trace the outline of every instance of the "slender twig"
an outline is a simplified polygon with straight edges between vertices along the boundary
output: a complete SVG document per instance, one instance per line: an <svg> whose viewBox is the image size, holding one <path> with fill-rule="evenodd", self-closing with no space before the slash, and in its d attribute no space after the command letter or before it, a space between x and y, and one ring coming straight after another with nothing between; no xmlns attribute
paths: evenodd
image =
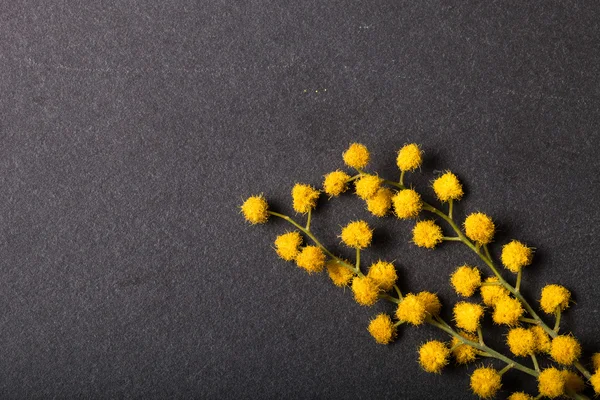
<svg viewBox="0 0 600 400"><path fill-rule="evenodd" d="M555 310L556 322L555 320L555 325L553 329L553 331L557 333L558 334L560 327L561 316L561 312L560 308L558 308Z"/></svg>

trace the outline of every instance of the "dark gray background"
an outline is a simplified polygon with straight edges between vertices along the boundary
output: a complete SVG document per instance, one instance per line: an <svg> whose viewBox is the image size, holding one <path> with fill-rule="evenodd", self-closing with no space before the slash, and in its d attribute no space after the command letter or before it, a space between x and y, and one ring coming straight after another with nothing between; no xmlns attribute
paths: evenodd
<svg viewBox="0 0 600 400"><path fill-rule="evenodd" d="M572 2L312 1L22 1L4 1L0 6L0 333L0 398L195 398L218 399L295 398L466 398L469 368L450 367L441 375L429 375L418 368L416 350L423 340L446 337L428 327L401 329L397 343L387 347L374 344L365 327L377 311L393 309L382 303L371 309L355 305L348 290L336 289L325 276L308 276L293 265L279 260L271 249L273 237L289 228L279 221L255 228L244 223L238 208L244 198L263 191L277 210L291 212L289 191L296 181L320 185L322 174L342 166L341 154L351 141L363 141L373 152L372 170L396 179L395 152L404 142L419 142L427 153L422 173L408 179L430 197L428 186L436 171L452 168L464 182L467 195L456 212L485 211L494 217L500 230L493 251L514 236L537 248L536 261L524 277L525 294L535 303L542 285L560 282L573 291L576 304L564 317L564 329L573 331L589 353L599 350L598 234L600 87L600 8L597 2ZM409 245L411 223L371 218L353 195L320 204L313 226L322 241L345 255L337 237L341 225L354 218L366 218L376 230L373 248L364 254L365 262L395 258L403 291L438 291L448 311L457 299L446 282L453 268L465 262L478 263L471 253L454 243L431 252ZM535 382L516 371L505 374L503 398L520 383L534 394ZM505 330L501 329L488 341L502 344Z"/></svg>

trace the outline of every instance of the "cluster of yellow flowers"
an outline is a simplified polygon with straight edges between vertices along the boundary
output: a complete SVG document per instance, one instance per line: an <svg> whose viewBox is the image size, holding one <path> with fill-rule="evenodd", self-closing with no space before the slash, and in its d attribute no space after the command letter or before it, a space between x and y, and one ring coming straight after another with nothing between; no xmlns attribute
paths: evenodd
<svg viewBox="0 0 600 400"><path fill-rule="evenodd" d="M332 282L339 287L349 286L357 303L369 307L382 298L397 305L395 315L377 314L368 325L368 331L378 344L388 344L396 338L400 324L417 325L429 324L451 336L449 341L432 340L423 344L418 351L419 364L427 372L440 373L452 358L459 364L467 364L481 357L492 357L506 364L500 371L488 365L477 368L470 377L470 389L481 398L493 398L502 387L502 374L514 368L532 376L539 382L537 398L566 396L579 399L587 398L583 393L589 384L596 394L600 394L600 352L591 357L593 374L581 363L582 351L580 344L572 334L559 334L561 314L571 305L570 292L562 286L551 283L542 289L539 301L540 310L555 317L555 326L549 327L520 292L523 269L533 262L534 249L514 239L502 247L500 262L506 270L516 275L515 284L509 283L499 271L487 246L494 240L496 228L493 219L481 211L467 215L461 226L454 221L453 202L462 199L464 192L461 182L453 172L446 171L432 182L433 191L447 212L425 202L417 191L404 185L405 174L419 169L423 163L422 151L417 144L407 144L398 151L396 161L401 174L398 181L389 180L365 171L372 155L364 144L354 143L343 153L343 162L356 173L338 170L325 174L321 191L303 182L295 184L291 190L293 210L307 216L305 225L288 216L271 210L263 194L249 197L240 207L245 219L252 224L263 224L272 216L284 219L297 229L277 236L274 242L275 251L284 261L292 261L309 273L317 273L325 269ZM411 242L420 247L432 249L444 242L461 243L471 249L492 274L486 277L476 265L461 265L450 274L449 281L458 295L468 299L478 295L482 301L464 299L455 304L452 310L455 329L440 316L442 304L437 294L427 291L403 294L397 284L398 277L393 262L380 260L370 265L365 275L361 267L360 254L372 244L373 230L365 220L352 221L342 228L339 236L343 244L356 251L356 260L352 263L333 254L316 238L310 227L312 212L322 191L332 199L349 190L352 184L358 198L365 201L367 210L376 217L383 217L391 213L399 219L415 219ZM530 358L532 365L528 366L488 346L484 340L481 322L488 309L494 323L506 328L506 342L512 356ZM540 369L537 356L547 355L557 366ZM535 399L532 395L517 391L509 396L511 400ZM447 224L452 234L447 236L439 223L440 219ZM422 212L429 212L434 218L420 219ZM307 237L313 244L303 244Z"/></svg>

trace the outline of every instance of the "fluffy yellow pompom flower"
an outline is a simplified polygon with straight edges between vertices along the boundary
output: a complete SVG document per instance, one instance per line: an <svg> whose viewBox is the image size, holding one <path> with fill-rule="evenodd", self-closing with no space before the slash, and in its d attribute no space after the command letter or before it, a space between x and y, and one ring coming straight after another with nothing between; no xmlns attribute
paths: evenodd
<svg viewBox="0 0 600 400"><path fill-rule="evenodd" d="M472 296L475 292L477 288L481 287L481 276L479 270L475 267L470 267L465 265L456 269L456 271L452 274L450 279L451 283L455 290L458 294L463 296L468 297Z"/></svg>
<svg viewBox="0 0 600 400"><path fill-rule="evenodd" d="M367 208L374 216L380 217L384 217L388 212L391 206L393 193L390 189L384 187L380 187L377 191L374 196L366 200Z"/></svg>
<svg viewBox="0 0 600 400"><path fill-rule="evenodd" d="M354 272L349 269L341 264L336 260L331 260L326 263L327 272L330 278L336 286L341 287L347 286L350 283L354 276Z"/></svg>
<svg viewBox="0 0 600 400"><path fill-rule="evenodd" d="M417 246L427 248L433 249L437 245L442 242L443 238L442 229L432 220L426 220L422 221L418 221L413 229L413 241Z"/></svg>
<svg viewBox="0 0 600 400"><path fill-rule="evenodd" d="M482 306L478 304L471 303L465 302L458 302L454 307L453 311L456 324L460 328L465 330L469 332L475 332L480 325L480 320L484 314L484 310Z"/></svg>
<svg viewBox="0 0 600 400"><path fill-rule="evenodd" d="M475 360L477 356L477 349L469 345L465 344L461 344L462 342L457 338L453 336L451 343L452 353L455 359L458 364L466 364ZM471 341L476 342L479 340L475 335L470 334L466 332L460 331L459 334L463 337Z"/></svg>
<svg viewBox="0 0 600 400"><path fill-rule="evenodd" d="M378 299L379 291L378 287L373 280L367 277L355 277L352 282L351 288L354 294L354 297L357 303L361 305L368 306L375 304Z"/></svg>
<svg viewBox="0 0 600 400"><path fill-rule="evenodd" d="M398 306L396 313L396 317L401 321L410 323L416 326L423 324L427 315L426 307L422 300L417 296L413 294L407 294Z"/></svg>
<svg viewBox="0 0 600 400"><path fill-rule="evenodd" d="M422 301L425 306L426 312L431 315L438 315L440 311L442 306L440 301L437 295L426 291L417 293L417 298Z"/></svg>
<svg viewBox="0 0 600 400"><path fill-rule="evenodd" d="M577 340L573 336L559 335L552 340L550 354L553 359L557 362L564 365L570 365L577 361L581 354L581 347Z"/></svg>
<svg viewBox="0 0 600 400"><path fill-rule="evenodd" d="M599 352L592 354L592 363L594 370L600 370L600 352Z"/></svg>
<svg viewBox="0 0 600 400"><path fill-rule="evenodd" d="M385 291L391 290L397 279L397 275L396 271L394 267L391 263L379 260L379 261L371 265L367 276L372 279L379 288Z"/></svg>
<svg viewBox="0 0 600 400"><path fill-rule="evenodd" d="M529 328L535 336L535 344L536 348L535 351L541 353L546 353L550 352L551 346L551 341L548 335L541 326L536 325Z"/></svg>
<svg viewBox="0 0 600 400"><path fill-rule="evenodd" d="M340 170L336 170L324 176L323 188L326 194L332 197L338 196L342 193L348 189L348 181L350 178L350 176L344 172Z"/></svg>
<svg viewBox="0 0 600 400"><path fill-rule="evenodd" d="M484 304L488 306L493 306L502 298L509 296L508 290L502 286L498 284L499 285L486 285L480 287L480 291ZM498 277L488 277L485 282L490 283L499 282Z"/></svg>
<svg viewBox="0 0 600 400"><path fill-rule="evenodd" d="M276 253L283 259L287 261L291 261L295 259L299 253L299 247L302 243L302 238L299 232L293 231L278 236L274 242L275 246Z"/></svg>
<svg viewBox="0 0 600 400"><path fill-rule="evenodd" d="M531 330L519 327L518 328L514 328L509 331L507 337L507 343L512 353L518 356L527 356L535 353L536 345L536 339L535 335Z"/></svg>
<svg viewBox="0 0 600 400"><path fill-rule="evenodd" d="M444 366L448 364L448 359L450 352L446 345L439 341L433 340L422 345L419 350L419 361L421 366L426 372L435 373L440 373Z"/></svg>
<svg viewBox="0 0 600 400"><path fill-rule="evenodd" d="M361 169L365 167L368 163L370 158L370 154L366 146L359 143L353 143L343 154L343 159L346 165L353 168L357 169Z"/></svg>
<svg viewBox="0 0 600 400"><path fill-rule="evenodd" d="M585 383L581 377L577 374L571 371L567 370L562 370L561 373L563 375L565 382L565 389L578 393L585 389Z"/></svg>
<svg viewBox="0 0 600 400"><path fill-rule="evenodd" d="M355 183L355 192L357 196L364 200L367 200L372 197L376 194L381 185L382 181L378 176L372 175L362 175Z"/></svg>
<svg viewBox="0 0 600 400"><path fill-rule="evenodd" d="M296 257L296 264L310 273L317 272L321 272L325 264L326 256L320 248L316 246L305 246Z"/></svg>
<svg viewBox="0 0 600 400"><path fill-rule="evenodd" d="M596 394L600 394L600 369L593 374L589 380Z"/></svg>
<svg viewBox="0 0 600 400"><path fill-rule="evenodd" d="M417 144L409 144L402 147L399 151L397 157L397 164L400 170L405 172L408 171L412 171L420 167L422 163L422 152Z"/></svg>
<svg viewBox="0 0 600 400"><path fill-rule="evenodd" d="M492 240L495 232L495 226L490 217L482 213L471 213L464 222L465 232L468 238L481 245L489 244Z"/></svg>
<svg viewBox="0 0 600 400"><path fill-rule="evenodd" d="M411 189L404 189L395 194L392 199L396 216L401 219L405 219L414 218L418 216L422 209L423 204L420 196L415 190Z"/></svg>
<svg viewBox="0 0 600 400"><path fill-rule="evenodd" d="M316 207L318 197L320 193L310 185L297 183L293 188L292 191L293 207L296 212L301 213L307 213Z"/></svg>
<svg viewBox="0 0 600 400"><path fill-rule="evenodd" d="M471 388L476 395L483 398L489 398L494 397L497 392L501 387L501 375L495 369L488 367L483 367L475 370L471 376L470 383Z"/></svg>
<svg viewBox="0 0 600 400"><path fill-rule="evenodd" d="M462 186L459 181L456 175L448 171L441 176L434 180L433 184L433 188L436 195L442 202L446 202L450 200L460 200L464 194Z"/></svg>
<svg viewBox="0 0 600 400"><path fill-rule="evenodd" d="M261 224L267 222L268 218L268 204L265 198L261 194L256 196L251 196L245 201L241 207L241 211L243 214L245 219L252 224Z"/></svg>
<svg viewBox="0 0 600 400"><path fill-rule="evenodd" d="M494 307L494 311L492 315L493 321L497 324L504 324L510 326L514 326L518 324L519 318L523 315L524 311L522 306L520 302L516 299L507 296L497 301Z"/></svg>
<svg viewBox="0 0 600 400"><path fill-rule="evenodd" d="M562 286L553 284L545 286L542 290L540 304L543 311L549 314L554 313L557 308L563 311L568 307L570 298L570 291Z"/></svg>
<svg viewBox="0 0 600 400"><path fill-rule="evenodd" d="M519 241L514 240L502 247L501 260L504 266L512 272L517 274L521 268L531 264L533 256L533 249L528 247Z"/></svg>
<svg viewBox="0 0 600 400"><path fill-rule="evenodd" d="M508 400L532 400L535 399L531 396L523 392L513 392L508 398Z"/></svg>
<svg viewBox="0 0 600 400"><path fill-rule="evenodd" d="M396 335L396 331L389 315L381 313L377 315L370 323L368 327L369 333L373 336L377 343L382 344L388 344L394 339Z"/></svg>
<svg viewBox="0 0 600 400"><path fill-rule="evenodd" d="M355 221L350 223L342 229L341 236L342 241L348 246L353 248L362 249L367 247L370 245L372 238L372 231L368 225L365 221Z"/></svg>
<svg viewBox="0 0 600 400"><path fill-rule="evenodd" d="M540 395L545 396L551 398L555 398L562 395L564 392L565 382L565 378L558 369L552 367L547 369L543 370L538 377L538 390Z"/></svg>

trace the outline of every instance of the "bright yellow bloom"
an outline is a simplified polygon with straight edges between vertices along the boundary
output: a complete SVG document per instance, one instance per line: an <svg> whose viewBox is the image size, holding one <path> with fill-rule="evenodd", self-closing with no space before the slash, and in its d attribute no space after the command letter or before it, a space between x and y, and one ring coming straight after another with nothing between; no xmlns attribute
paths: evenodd
<svg viewBox="0 0 600 400"><path fill-rule="evenodd" d="M562 311L566 309L569 305L570 296L570 292L562 286L553 284L545 286L542 290L540 304L543 311L549 314L553 314L557 308Z"/></svg>
<svg viewBox="0 0 600 400"><path fill-rule="evenodd" d="M287 261L291 261L295 259L299 253L299 247L302 243L302 237L298 231L292 231L278 236L274 242L275 246L276 253L283 259Z"/></svg>
<svg viewBox="0 0 600 400"><path fill-rule="evenodd" d="M481 245L489 244L493 238L495 230L495 226L490 217L482 213L471 213L464 222L465 232L468 238Z"/></svg>
<svg viewBox="0 0 600 400"><path fill-rule="evenodd" d="M366 146L358 143L353 143L343 154L343 159L346 165L353 168L357 169L361 169L365 167L368 163L370 158L370 154Z"/></svg>
<svg viewBox="0 0 600 400"><path fill-rule="evenodd" d="M581 347L578 341L574 337L570 336L563 335L559 335L552 340L550 354L553 359L557 362L564 365L570 365L577 361L581 354Z"/></svg>
<svg viewBox="0 0 600 400"><path fill-rule="evenodd" d="M438 315L440 311L442 306L440 301L437 295L426 291L422 291L417 294L417 298L422 301L425 306L426 312L431 315Z"/></svg>
<svg viewBox="0 0 600 400"><path fill-rule="evenodd" d="M460 328L465 330L469 332L475 332L480 325L480 320L483 316L484 310L482 306L478 304L465 302L458 302L454 307L453 312L456 325Z"/></svg>
<svg viewBox="0 0 600 400"><path fill-rule="evenodd" d="M488 285L480 287L480 291L484 304L488 306L493 306L502 298L509 296L508 290L502 286L498 284L499 285ZM488 277L485 282L499 282L498 277Z"/></svg>
<svg viewBox="0 0 600 400"><path fill-rule="evenodd" d="M455 290L458 294L463 296L468 297L472 296L475 292L477 288L481 287L481 276L479 270L475 267L471 267L464 265L456 269L456 270L451 276L451 283Z"/></svg>
<svg viewBox="0 0 600 400"><path fill-rule="evenodd" d="M585 389L585 383L581 377L577 374L571 371L567 370L562 370L561 373L565 380L565 388L574 392L579 393Z"/></svg>
<svg viewBox="0 0 600 400"><path fill-rule="evenodd" d="M399 150L397 158L397 165L401 171L412 171L420 167L422 163L422 152L417 144L409 144L404 146Z"/></svg>
<svg viewBox="0 0 600 400"><path fill-rule="evenodd" d="M366 200L367 208L374 216L380 217L384 217L388 212L391 206L393 193L390 189L384 187L380 187L377 191L374 196Z"/></svg>
<svg viewBox="0 0 600 400"><path fill-rule="evenodd" d="M296 264L310 273L317 272L321 272L325 264L326 256L320 248L316 246L305 246L297 256L296 259Z"/></svg>
<svg viewBox="0 0 600 400"><path fill-rule="evenodd" d="M410 323L416 326L423 324L427 315L426 307L422 300L417 296L413 294L407 294L398 306L396 313L396 317L401 321Z"/></svg>
<svg viewBox="0 0 600 400"><path fill-rule="evenodd" d="M245 219L252 224L261 224L267 222L268 218L268 204L265 199L263 195L251 196L245 201L241 207L241 211L243 214Z"/></svg>
<svg viewBox="0 0 600 400"><path fill-rule="evenodd" d="M354 277L354 272L349 269L336 260L331 260L326 263L327 272L329 276L335 285L339 287L343 287L348 285Z"/></svg>
<svg viewBox="0 0 600 400"><path fill-rule="evenodd" d="M470 383L471 388L476 395L483 398L489 398L494 397L497 392L501 387L501 375L495 369L488 367L483 367L475 370L471 376Z"/></svg>
<svg viewBox="0 0 600 400"><path fill-rule="evenodd" d="M535 399L531 396L523 392L513 392L508 398L508 400L533 400Z"/></svg>
<svg viewBox="0 0 600 400"><path fill-rule="evenodd" d="M440 373L444 366L448 364L448 360L450 352L445 344L439 341L433 340L422 345L419 350L419 361L421 366L426 372L435 373Z"/></svg>
<svg viewBox="0 0 600 400"><path fill-rule="evenodd" d="M372 238L372 231L368 225L365 221L355 221L350 223L342 229L341 238L344 243L348 246L353 248L362 249L367 247L370 245Z"/></svg>
<svg viewBox="0 0 600 400"><path fill-rule="evenodd" d="M379 260L379 261L371 265L367 276L372 279L379 288L384 291L387 291L391 289L395 283L397 279L397 275L396 270L391 263Z"/></svg>
<svg viewBox="0 0 600 400"><path fill-rule="evenodd" d="M323 188L326 194L327 194L331 197L339 196L341 193L345 192L348 188L348 181L350 178L350 176L344 172L340 170L336 170L324 176Z"/></svg>
<svg viewBox="0 0 600 400"><path fill-rule="evenodd" d="M440 227L432 220L426 220L422 221L418 221L413 229L413 241L417 246L427 248L433 249L437 245L442 242L443 235Z"/></svg>
<svg viewBox="0 0 600 400"><path fill-rule="evenodd" d="M531 330L519 327L518 328L514 328L509 331L507 337L507 343L512 353L518 356L528 356L534 353L536 348L536 336Z"/></svg>
<svg viewBox="0 0 600 400"><path fill-rule="evenodd" d="M415 190L411 189L404 189L395 194L392 199L396 216L401 219L406 219L413 218L417 217L422 209L423 204L420 196Z"/></svg>
<svg viewBox="0 0 600 400"><path fill-rule="evenodd" d="M565 378L558 369L552 367L547 369L543 370L538 377L538 390L541 395L551 398L555 398L562 395L564 392L565 382Z"/></svg>
<svg viewBox="0 0 600 400"><path fill-rule="evenodd" d="M292 191L293 207L296 212L301 213L307 213L316 207L317 202L320 192L309 185L297 183L293 188Z"/></svg>
<svg viewBox="0 0 600 400"><path fill-rule="evenodd" d="M394 339L396 335L396 331L391 319L389 315L381 313L377 315L370 323L368 327L369 333L373 336L377 343L382 344L388 344Z"/></svg>
<svg viewBox="0 0 600 400"><path fill-rule="evenodd" d="M355 192L357 196L364 200L367 200L375 195L380 187L383 180L377 176L373 175L362 175L355 183Z"/></svg>
<svg viewBox="0 0 600 400"><path fill-rule="evenodd" d="M597 395L600 394L600 369L593 374L589 380L594 390Z"/></svg>
<svg viewBox="0 0 600 400"><path fill-rule="evenodd" d="M514 240L503 246L502 250L501 259L503 265L513 273L518 273L521 268L531 264L533 256L533 249L528 247L519 241Z"/></svg>
<svg viewBox="0 0 600 400"><path fill-rule="evenodd" d="M514 298L507 296L497 301L494 307L494 311L492 315L493 321L497 324L504 324L510 326L514 326L518 324L519 318L523 315L524 311L520 301Z"/></svg>
<svg viewBox="0 0 600 400"><path fill-rule="evenodd" d="M454 173L448 171L441 176L434 180L433 185L432 185L435 193L441 202L446 202L450 200L460 200L464 194L462 186Z"/></svg>
<svg viewBox="0 0 600 400"><path fill-rule="evenodd" d="M543 353L549 353L551 348L551 341L548 335L541 326L536 325L529 328L533 333L535 337L536 352Z"/></svg>
<svg viewBox="0 0 600 400"><path fill-rule="evenodd" d="M379 289L373 280L367 277L355 277L352 282L351 288L354 294L354 298L358 304L366 306L371 306L377 302L379 293Z"/></svg>
<svg viewBox="0 0 600 400"><path fill-rule="evenodd" d="M600 370L600 352L599 352L592 354L592 362L594 370Z"/></svg>
<svg viewBox="0 0 600 400"><path fill-rule="evenodd" d="M477 356L477 349L469 345L465 344L460 344L462 343L457 337L453 337L451 342L452 352L458 364L466 364L475 360ZM469 340L474 342L478 342L478 339L475 335L467 333L468 332L459 331L459 334L463 337Z"/></svg>

